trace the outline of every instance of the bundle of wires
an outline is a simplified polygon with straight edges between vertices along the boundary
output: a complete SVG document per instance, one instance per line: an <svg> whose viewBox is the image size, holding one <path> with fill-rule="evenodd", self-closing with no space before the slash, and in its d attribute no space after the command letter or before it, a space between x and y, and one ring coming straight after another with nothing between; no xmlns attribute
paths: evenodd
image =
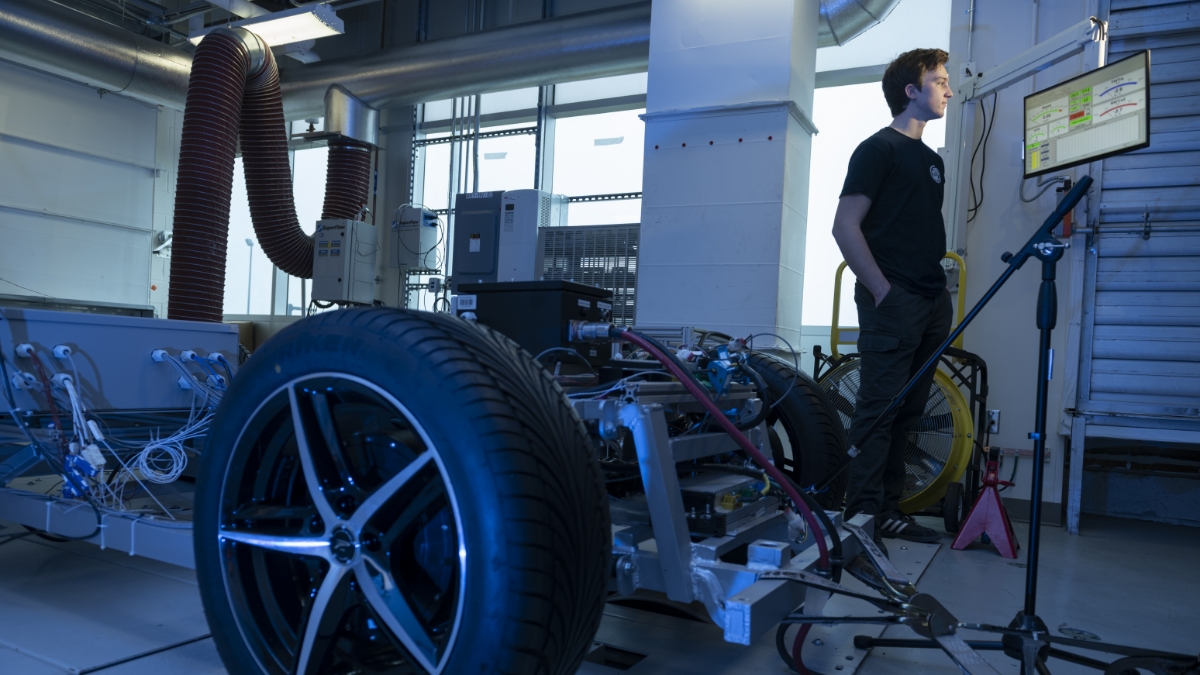
<svg viewBox="0 0 1200 675"><path fill-rule="evenodd" d="M10 412L23 434L62 480L62 497L86 500L96 513L99 528L100 509L127 511L127 484L137 483L135 494L143 490L169 518L175 518L144 482L164 484L175 481L182 475L187 463L186 443L207 434L215 410L233 370L219 353L211 363L185 351L184 356L203 371L197 374L187 368L181 360L162 351L155 353L159 360L168 362L180 375L180 383L192 391L192 399L188 419L179 429L165 436L154 430L147 441L131 442L107 437L97 419L92 419L79 386L78 371L69 351L66 355L72 372L47 376L48 368L35 350L26 355L31 361L37 382L30 382L31 392L39 391L45 395L54 430L49 448L40 440L19 413L8 374L8 361L0 352L0 368L3 372ZM63 411L70 411L70 430L60 420L60 404ZM107 453L120 468L105 471ZM87 535L74 538L87 539L97 535L98 529Z"/></svg>

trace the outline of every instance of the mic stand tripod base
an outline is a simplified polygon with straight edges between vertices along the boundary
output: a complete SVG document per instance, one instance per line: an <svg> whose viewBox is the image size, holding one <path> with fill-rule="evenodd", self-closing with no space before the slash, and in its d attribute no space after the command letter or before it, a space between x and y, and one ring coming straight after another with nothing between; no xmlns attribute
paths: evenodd
<svg viewBox="0 0 1200 675"><path fill-rule="evenodd" d="M1040 618L1034 615L1027 615L1021 610L1008 627L1031 632L1024 634L1004 634L1001 639L1006 655L1022 664L1022 675L1044 675L1050 672L1045 662L1050 650L1048 641L1044 639L1048 632L1048 628Z"/></svg>

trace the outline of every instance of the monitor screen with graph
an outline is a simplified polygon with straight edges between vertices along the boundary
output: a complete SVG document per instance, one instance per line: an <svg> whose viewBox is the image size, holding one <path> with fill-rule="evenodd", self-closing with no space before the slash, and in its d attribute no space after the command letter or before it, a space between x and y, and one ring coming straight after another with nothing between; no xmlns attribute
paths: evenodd
<svg viewBox="0 0 1200 675"><path fill-rule="evenodd" d="M1024 101L1025 127L1024 177L1029 178L1120 153L1149 146L1149 94L1150 52L1143 51L1026 97Z"/></svg>

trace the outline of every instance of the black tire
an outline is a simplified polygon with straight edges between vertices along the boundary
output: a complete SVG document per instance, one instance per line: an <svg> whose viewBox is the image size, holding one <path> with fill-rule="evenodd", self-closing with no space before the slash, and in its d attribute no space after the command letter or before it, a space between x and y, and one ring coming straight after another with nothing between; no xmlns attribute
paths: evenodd
<svg viewBox="0 0 1200 675"><path fill-rule="evenodd" d="M963 510L964 492L963 485L956 481L950 483L947 487L943 502L943 518L946 531L951 534L957 534L961 526Z"/></svg>
<svg viewBox="0 0 1200 675"><path fill-rule="evenodd" d="M782 400L767 417L767 424L776 432L779 444L772 438L775 463L803 489L824 481L840 463L847 450L844 428L818 384L804 372L795 370L794 365L772 356L756 352L751 354L749 364L766 382L771 402ZM826 491L814 495L814 499L825 509L840 509L846 487L846 475L843 471Z"/></svg>
<svg viewBox="0 0 1200 675"><path fill-rule="evenodd" d="M598 628L609 578L610 526L604 481L585 429L553 378L514 342L493 331L445 315L373 308L325 313L296 323L264 345L240 372L219 407L201 463L196 503L195 544L198 578L208 622L229 673L294 673L304 652L309 673L380 672L565 675L576 672ZM313 627L305 622L313 606L326 607ZM311 493L306 475L316 476L321 488ZM304 429L305 452L299 451L297 428ZM294 547L303 542L314 547L299 555Z"/></svg>

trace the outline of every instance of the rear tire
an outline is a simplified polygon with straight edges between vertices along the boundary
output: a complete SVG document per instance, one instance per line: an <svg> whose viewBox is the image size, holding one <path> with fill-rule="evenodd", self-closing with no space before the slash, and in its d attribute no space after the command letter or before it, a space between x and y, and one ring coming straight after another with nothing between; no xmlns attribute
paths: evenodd
<svg viewBox="0 0 1200 675"><path fill-rule="evenodd" d="M767 423L776 433L779 443L773 445L775 463L803 489L823 482L839 465L847 450L844 430L833 408L818 384L804 372L796 370L793 365L773 356L757 352L751 354L749 364L766 382L770 401L780 401L768 416ZM846 473L842 472L826 491L812 495L825 509L840 509L846 486Z"/></svg>
<svg viewBox="0 0 1200 675"><path fill-rule="evenodd" d="M195 546L201 594L215 643L230 674L367 672L567 675L578 670L599 624L609 575L609 513L602 476L583 425L551 376L512 341L491 330L443 315L374 308L331 312L297 322L262 347L239 374L220 405L201 463L196 504Z"/></svg>

